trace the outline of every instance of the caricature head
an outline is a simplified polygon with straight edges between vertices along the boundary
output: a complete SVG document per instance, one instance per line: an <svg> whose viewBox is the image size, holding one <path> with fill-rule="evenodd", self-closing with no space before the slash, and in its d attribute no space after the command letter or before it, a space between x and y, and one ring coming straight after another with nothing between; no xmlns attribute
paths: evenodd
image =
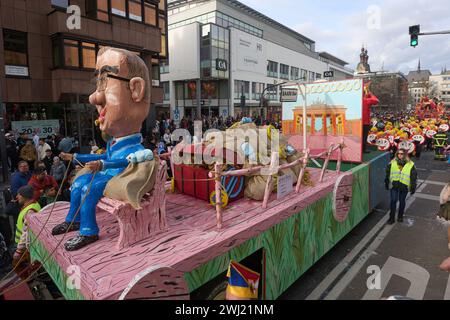
<svg viewBox="0 0 450 320"><path fill-rule="evenodd" d="M96 107L100 115L99 120L101 130L106 134L113 137L121 137L140 132L142 122L145 120L149 113L151 89L150 88L150 78L148 69L143 60L135 54L126 50L107 47L103 47L98 54L96 68L96 91L91 94L89 98L90 103Z"/></svg>

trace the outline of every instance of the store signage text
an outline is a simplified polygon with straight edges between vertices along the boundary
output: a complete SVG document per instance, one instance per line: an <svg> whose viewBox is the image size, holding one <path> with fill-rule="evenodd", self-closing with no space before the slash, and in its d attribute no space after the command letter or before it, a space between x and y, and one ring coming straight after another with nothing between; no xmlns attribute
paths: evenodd
<svg viewBox="0 0 450 320"><path fill-rule="evenodd" d="M222 59L216 59L216 70L223 71L227 71L228 69L227 61Z"/></svg>

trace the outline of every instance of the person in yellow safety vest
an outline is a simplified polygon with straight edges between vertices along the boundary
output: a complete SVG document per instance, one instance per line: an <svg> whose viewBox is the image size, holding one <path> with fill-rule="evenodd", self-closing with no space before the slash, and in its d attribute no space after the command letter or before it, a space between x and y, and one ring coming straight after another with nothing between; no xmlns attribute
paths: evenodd
<svg viewBox="0 0 450 320"><path fill-rule="evenodd" d="M446 160L445 149L447 147L448 139L447 135L444 131L443 129L439 128L439 132L433 137L434 141L435 153L435 160L441 160L445 161Z"/></svg>
<svg viewBox="0 0 450 320"><path fill-rule="evenodd" d="M397 222L403 222L403 219L406 202L406 198L409 191L412 195L416 192L417 172L414 163L409 159L407 151L400 148L396 153L395 157L387 167L386 171L385 184L387 190L390 190L390 218L387 224L394 224L396 212L397 202L400 202Z"/></svg>
<svg viewBox="0 0 450 320"><path fill-rule="evenodd" d="M18 217L16 228L15 240L17 247L13 257L13 267L16 267L19 262L21 266L29 262L29 255L26 254L27 248L27 240L28 236L27 229L27 225L25 221L25 217L29 214L35 213L40 211L41 207L37 201L33 200L34 192L34 188L28 185L22 187L18 190L17 197L17 201L21 206L21 210Z"/></svg>

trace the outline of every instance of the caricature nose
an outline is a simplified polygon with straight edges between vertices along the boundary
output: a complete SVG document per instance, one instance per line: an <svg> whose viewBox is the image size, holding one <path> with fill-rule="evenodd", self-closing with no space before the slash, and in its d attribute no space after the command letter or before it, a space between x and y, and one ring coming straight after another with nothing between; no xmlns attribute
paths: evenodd
<svg viewBox="0 0 450 320"><path fill-rule="evenodd" d="M105 96L104 92L100 92L96 91L90 95L89 100L90 104L97 106L99 105L104 106L105 104Z"/></svg>

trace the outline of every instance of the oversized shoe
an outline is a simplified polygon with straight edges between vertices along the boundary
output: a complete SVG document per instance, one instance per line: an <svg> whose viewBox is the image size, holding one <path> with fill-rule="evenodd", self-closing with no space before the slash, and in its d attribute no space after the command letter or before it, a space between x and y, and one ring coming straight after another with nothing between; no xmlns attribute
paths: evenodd
<svg viewBox="0 0 450 320"><path fill-rule="evenodd" d="M89 236L77 235L79 236L70 239L66 242L64 246L67 251L75 251L80 249L92 243L97 241L99 239L98 235L93 236Z"/></svg>
<svg viewBox="0 0 450 320"><path fill-rule="evenodd" d="M74 222L71 224L67 222L64 222L56 226L52 229L52 234L53 236L60 235L64 234L68 232L77 231L80 229L80 223L78 222Z"/></svg>

